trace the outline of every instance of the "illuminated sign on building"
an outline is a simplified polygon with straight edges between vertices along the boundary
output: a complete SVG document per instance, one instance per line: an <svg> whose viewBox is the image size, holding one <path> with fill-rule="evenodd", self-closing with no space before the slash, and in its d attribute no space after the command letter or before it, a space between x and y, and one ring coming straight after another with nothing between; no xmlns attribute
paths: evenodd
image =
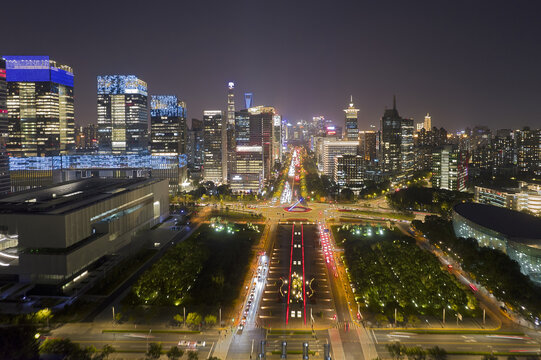
<svg viewBox="0 0 541 360"><path fill-rule="evenodd" d="M139 94L147 96L147 84L142 80L138 78L134 75L106 75L102 76L97 76L97 86L98 94L120 95L121 94Z"/></svg>

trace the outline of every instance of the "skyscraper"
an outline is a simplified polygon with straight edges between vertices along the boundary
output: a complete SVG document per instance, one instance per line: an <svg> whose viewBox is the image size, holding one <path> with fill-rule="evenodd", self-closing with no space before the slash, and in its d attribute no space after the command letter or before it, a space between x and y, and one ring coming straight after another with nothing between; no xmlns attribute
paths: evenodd
<svg viewBox="0 0 541 360"><path fill-rule="evenodd" d="M151 95L150 107L151 117L151 140L150 142L152 155L174 155L185 154L186 150L186 107L185 103L181 101L174 95Z"/></svg>
<svg viewBox="0 0 541 360"><path fill-rule="evenodd" d="M0 196L10 192L9 159L6 146L9 138L8 127L7 91L6 72L6 61L0 58Z"/></svg>
<svg viewBox="0 0 541 360"><path fill-rule="evenodd" d="M428 112L424 119L424 126L423 126L426 131L430 131L432 130L432 126L431 117L429 113Z"/></svg>
<svg viewBox="0 0 541 360"><path fill-rule="evenodd" d="M203 116L203 123L204 153L203 164L204 180L219 183L226 181L223 177L223 166L227 166L222 157L223 149L222 147L224 126L225 120L223 116L223 111L219 110L205 110Z"/></svg>
<svg viewBox="0 0 541 360"><path fill-rule="evenodd" d="M346 114L345 121L345 129L346 133L345 134L347 141L358 141L358 111L360 110L355 108L353 103L352 96L351 96L349 105L347 109L343 109Z"/></svg>
<svg viewBox="0 0 541 360"><path fill-rule="evenodd" d="M413 120L401 118L396 108L396 100L394 97L393 102L393 108L385 110L384 114L381 120L381 126L380 163L382 171L385 175L394 176L396 181L400 181L411 176L414 169L413 136L414 129Z"/></svg>
<svg viewBox="0 0 541 360"><path fill-rule="evenodd" d="M468 174L468 165L467 152L461 150L457 147L452 145L445 145L433 153L432 178L432 185L434 188L457 191L465 191Z"/></svg>
<svg viewBox="0 0 541 360"><path fill-rule="evenodd" d="M187 151L188 161L188 165L192 173L201 171L203 164L203 153L204 149L203 132L203 121L196 119L192 119L192 123L191 128L188 132Z"/></svg>
<svg viewBox="0 0 541 360"><path fill-rule="evenodd" d="M377 151L377 135L375 131L359 131L359 153L365 161L372 162L376 161Z"/></svg>
<svg viewBox="0 0 541 360"><path fill-rule="evenodd" d="M98 99L97 103L98 115L98 135L100 152L111 152L115 154L120 154L124 153L131 154L148 151L148 120L147 83L133 75L105 75L97 77L97 87Z"/></svg>
<svg viewBox="0 0 541 360"><path fill-rule="evenodd" d="M245 104L245 108L248 109L254 106L253 97L253 93L249 92L251 93L246 93L244 94Z"/></svg>
<svg viewBox="0 0 541 360"><path fill-rule="evenodd" d="M6 64L6 77L8 88L7 102L9 139L7 146L10 156L39 156L63 154L74 147L74 103L73 92L74 78L73 71L69 66L58 64L47 56L5 56Z"/></svg>
<svg viewBox="0 0 541 360"><path fill-rule="evenodd" d="M223 167L225 173L224 174L223 178L227 180L234 169L235 157L236 146L235 135L235 117L234 82L228 82L227 109L227 126L226 135L227 137L225 145L226 145L226 150L223 155L225 155L225 159L227 166Z"/></svg>

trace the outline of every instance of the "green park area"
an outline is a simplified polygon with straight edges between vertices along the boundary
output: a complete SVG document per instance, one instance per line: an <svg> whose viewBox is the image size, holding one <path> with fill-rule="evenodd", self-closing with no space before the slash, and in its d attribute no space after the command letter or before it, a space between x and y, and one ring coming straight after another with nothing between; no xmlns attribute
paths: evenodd
<svg viewBox="0 0 541 360"><path fill-rule="evenodd" d="M498 250L487 247L480 247L476 239L457 238L454 233L451 221L435 216L425 217L425 222L415 221L411 224L418 230L425 234L432 244L440 248L458 261L466 272L470 273L471 277L490 291L497 298L505 302L507 308L522 314L526 318L533 322L541 317L541 287L520 271L520 265L504 253Z"/></svg>
<svg viewBox="0 0 541 360"><path fill-rule="evenodd" d="M252 255L251 248L261 235L264 226L249 223L243 224L236 224L221 220L203 225L190 237L172 248L156 263L140 277L132 287L132 291L124 301L125 305L138 306L185 307L191 311L196 311L202 313L216 313L219 306L227 309L237 297L241 288L245 273Z"/></svg>
<svg viewBox="0 0 541 360"><path fill-rule="evenodd" d="M479 315L478 305L474 296L460 284L442 266L435 256L419 248L414 240L398 232L381 227L350 225L343 225L332 228L337 243L342 244L345 250L345 259L349 278L360 306L373 314L377 323L394 322L395 308L399 325L408 324L415 326L420 322L418 316L428 316L441 317L444 309L449 318L459 315L466 317L474 317Z"/></svg>

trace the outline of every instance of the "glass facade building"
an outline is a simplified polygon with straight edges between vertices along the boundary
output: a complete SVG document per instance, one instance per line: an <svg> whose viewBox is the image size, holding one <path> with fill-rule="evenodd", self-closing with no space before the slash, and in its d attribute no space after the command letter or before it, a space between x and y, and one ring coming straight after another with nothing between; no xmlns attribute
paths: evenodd
<svg viewBox="0 0 541 360"><path fill-rule="evenodd" d="M522 273L528 276L534 281L541 283L541 219L535 216L494 206L474 203L460 203L453 208L452 218L454 230L457 237L470 238L475 238L481 246L489 247L503 252L520 265Z"/></svg>
<svg viewBox="0 0 541 360"><path fill-rule="evenodd" d="M346 133L345 134L346 140L351 141L357 141L359 136L358 129L358 113L359 109L356 109L354 105L351 96L350 102L348 108L344 110L345 114L345 129Z"/></svg>
<svg viewBox="0 0 541 360"><path fill-rule="evenodd" d="M223 132L226 130L224 124L225 119L221 110L205 110L203 116L204 157L203 162L204 181L212 181L216 183L221 183L227 179L223 178L222 166L226 166L223 161L222 152Z"/></svg>
<svg viewBox="0 0 541 360"><path fill-rule="evenodd" d="M174 95L151 95L150 107L151 117L151 154L156 155L177 155L186 153L186 107L185 103L181 101Z"/></svg>
<svg viewBox="0 0 541 360"><path fill-rule="evenodd" d="M7 194L10 190L9 163L9 159L7 151L7 143L9 139L8 124L7 92L6 69L6 61L0 58L0 195Z"/></svg>
<svg viewBox="0 0 541 360"><path fill-rule="evenodd" d="M97 77L97 88L98 136L100 152L119 154L127 153L132 154L148 151L148 119L147 86L145 82L134 75L106 75Z"/></svg>
<svg viewBox="0 0 541 360"><path fill-rule="evenodd" d="M58 64L47 56L4 56L6 66L8 125L9 137L7 148L10 156L42 156L63 154L74 147L74 74L70 66Z"/></svg>

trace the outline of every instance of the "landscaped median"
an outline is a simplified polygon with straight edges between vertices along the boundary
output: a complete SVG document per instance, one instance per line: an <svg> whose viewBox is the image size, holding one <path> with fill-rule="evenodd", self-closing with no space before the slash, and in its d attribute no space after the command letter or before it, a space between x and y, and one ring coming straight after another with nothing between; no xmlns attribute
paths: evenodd
<svg viewBox="0 0 541 360"><path fill-rule="evenodd" d="M152 333L159 333L182 334L198 334L202 333L199 331L193 330L189 330L161 329L154 329L153 328ZM148 334L151 329L145 329L147 330L141 329L104 329L103 328L102 333L141 333Z"/></svg>

